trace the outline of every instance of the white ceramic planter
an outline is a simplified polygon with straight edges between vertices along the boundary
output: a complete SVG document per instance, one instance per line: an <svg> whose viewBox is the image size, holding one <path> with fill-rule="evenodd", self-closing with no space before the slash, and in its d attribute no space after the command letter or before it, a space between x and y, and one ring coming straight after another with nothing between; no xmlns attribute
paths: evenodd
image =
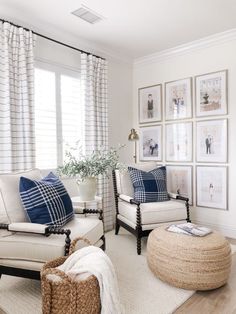
<svg viewBox="0 0 236 314"><path fill-rule="evenodd" d="M96 193L97 189L97 179L94 177L87 177L82 181L78 181L79 193L81 200L84 201L94 200L95 198Z"/></svg>

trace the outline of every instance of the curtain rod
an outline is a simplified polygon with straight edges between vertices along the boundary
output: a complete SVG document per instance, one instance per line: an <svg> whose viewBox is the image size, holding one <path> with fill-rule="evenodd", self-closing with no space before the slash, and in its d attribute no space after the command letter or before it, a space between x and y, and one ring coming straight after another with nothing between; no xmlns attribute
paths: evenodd
<svg viewBox="0 0 236 314"><path fill-rule="evenodd" d="M94 54L80 49L69 45L65 43L59 41L46 36L29 29L18 25L8 21L0 18L0 21L4 23L5 22L6 22L18 28L22 28L27 31L32 31L32 33L38 36L48 40L56 43L71 49L78 51L82 53L84 53L88 55L91 55L98 58L105 60L105 58L99 56Z"/></svg>

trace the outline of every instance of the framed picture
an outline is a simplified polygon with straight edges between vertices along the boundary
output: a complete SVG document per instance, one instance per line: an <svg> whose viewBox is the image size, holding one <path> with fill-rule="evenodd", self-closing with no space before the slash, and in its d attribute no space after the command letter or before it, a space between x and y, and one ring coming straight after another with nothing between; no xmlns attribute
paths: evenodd
<svg viewBox="0 0 236 314"><path fill-rule="evenodd" d="M140 161L151 161L149 160L156 161L161 161L162 159L162 127L161 125L157 125L148 127L150 126L140 128L140 133L139 148L140 146L139 153L139 157Z"/></svg>
<svg viewBox="0 0 236 314"><path fill-rule="evenodd" d="M227 114L227 69L222 71L216 72L198 76L195 77L196 106L196 116L199 117L217 115L222 115Z"/></svg>
<svg viewBox="0 0 236 314"><path fill-rule="evenodd" d="M191 162L192 160L192 122L188 122L184 123L166 124L166 161L174 161Z"/></svg>
<svg viewBox="0 0 236 314"><path fill-rule="evenodd" d="M171 120L191 118L192 116L192 79L190 78L185 78L187 79L183 79L165 83L165 119L167 120Z"/></svg>
<svg viewBox="0 0 236 314"><path fill-rule="evenodd" d="M223 166L213 167L215 166L197 166L197 185L196 183L197 189L197 206L201 207L205 207L221 209L227 210L227 167Z"/></svg>
<svg viewBox="0 0 236 314"><path fill-rule="evenodd" d="M160 121L162 120L162 86L163 85L159 84L157 85L141 88L139 90L139 123L148 123Z"/></svg>
<svg viewBox="0 0 236 314"><path fill-rule="evenodd" d="M196 124L197 143L196 156L197 162L212 162L227 163L227 119L219 119L217 120L210 120L198 121Z"/></svg>
<svg viewBox="0 0 236 314"><path fill-rule="evenodd" d="M192 166L167 165L166 167L167 171L167 188L168 192L172 193L179 194L185 197L188 197L190 205L194 204L193 203L192 182Z"/></svg>

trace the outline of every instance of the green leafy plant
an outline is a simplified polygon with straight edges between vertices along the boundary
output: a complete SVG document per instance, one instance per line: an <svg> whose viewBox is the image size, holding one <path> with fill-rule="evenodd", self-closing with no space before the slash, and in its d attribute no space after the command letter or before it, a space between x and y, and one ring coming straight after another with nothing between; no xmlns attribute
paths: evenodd
<svg viewBox="0 0 236 314"><path fill-rule="evenodd" d="M108 176L111 170L120 169L124 167L119 161L119 150L125 146L121 146L117 149L111 148L107 151L101 148L101 149L93 152L89 155L84 155L81 149L71 147L70 150L66 150L66 159L63 166L58 167L58 171L59 175L63 175L71 177L79 177L80 180L83 180L88 177L97 177L100 175L104 175Z"/></svg>

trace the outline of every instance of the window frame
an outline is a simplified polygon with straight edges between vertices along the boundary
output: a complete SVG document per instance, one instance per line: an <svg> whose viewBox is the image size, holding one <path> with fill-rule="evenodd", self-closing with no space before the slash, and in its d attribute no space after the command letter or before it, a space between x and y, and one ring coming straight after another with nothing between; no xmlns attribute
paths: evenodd
<svg viewBox="0 0 236 314"><path fill-rule="evenodd" d="M63 75L79 79L81 79L81 74L79 69L77 68L66 66L65 65L43 60L36 59L34 62L34 70L39 69L55 73L55 92L56 114L56 141L57 153L57 157L56 164L57 162L57 167L63 164L63 137L62 114L61 91L61 76ZM47 168L45 169L39 169L45 171L56 170L54 169Z"/></svg>

